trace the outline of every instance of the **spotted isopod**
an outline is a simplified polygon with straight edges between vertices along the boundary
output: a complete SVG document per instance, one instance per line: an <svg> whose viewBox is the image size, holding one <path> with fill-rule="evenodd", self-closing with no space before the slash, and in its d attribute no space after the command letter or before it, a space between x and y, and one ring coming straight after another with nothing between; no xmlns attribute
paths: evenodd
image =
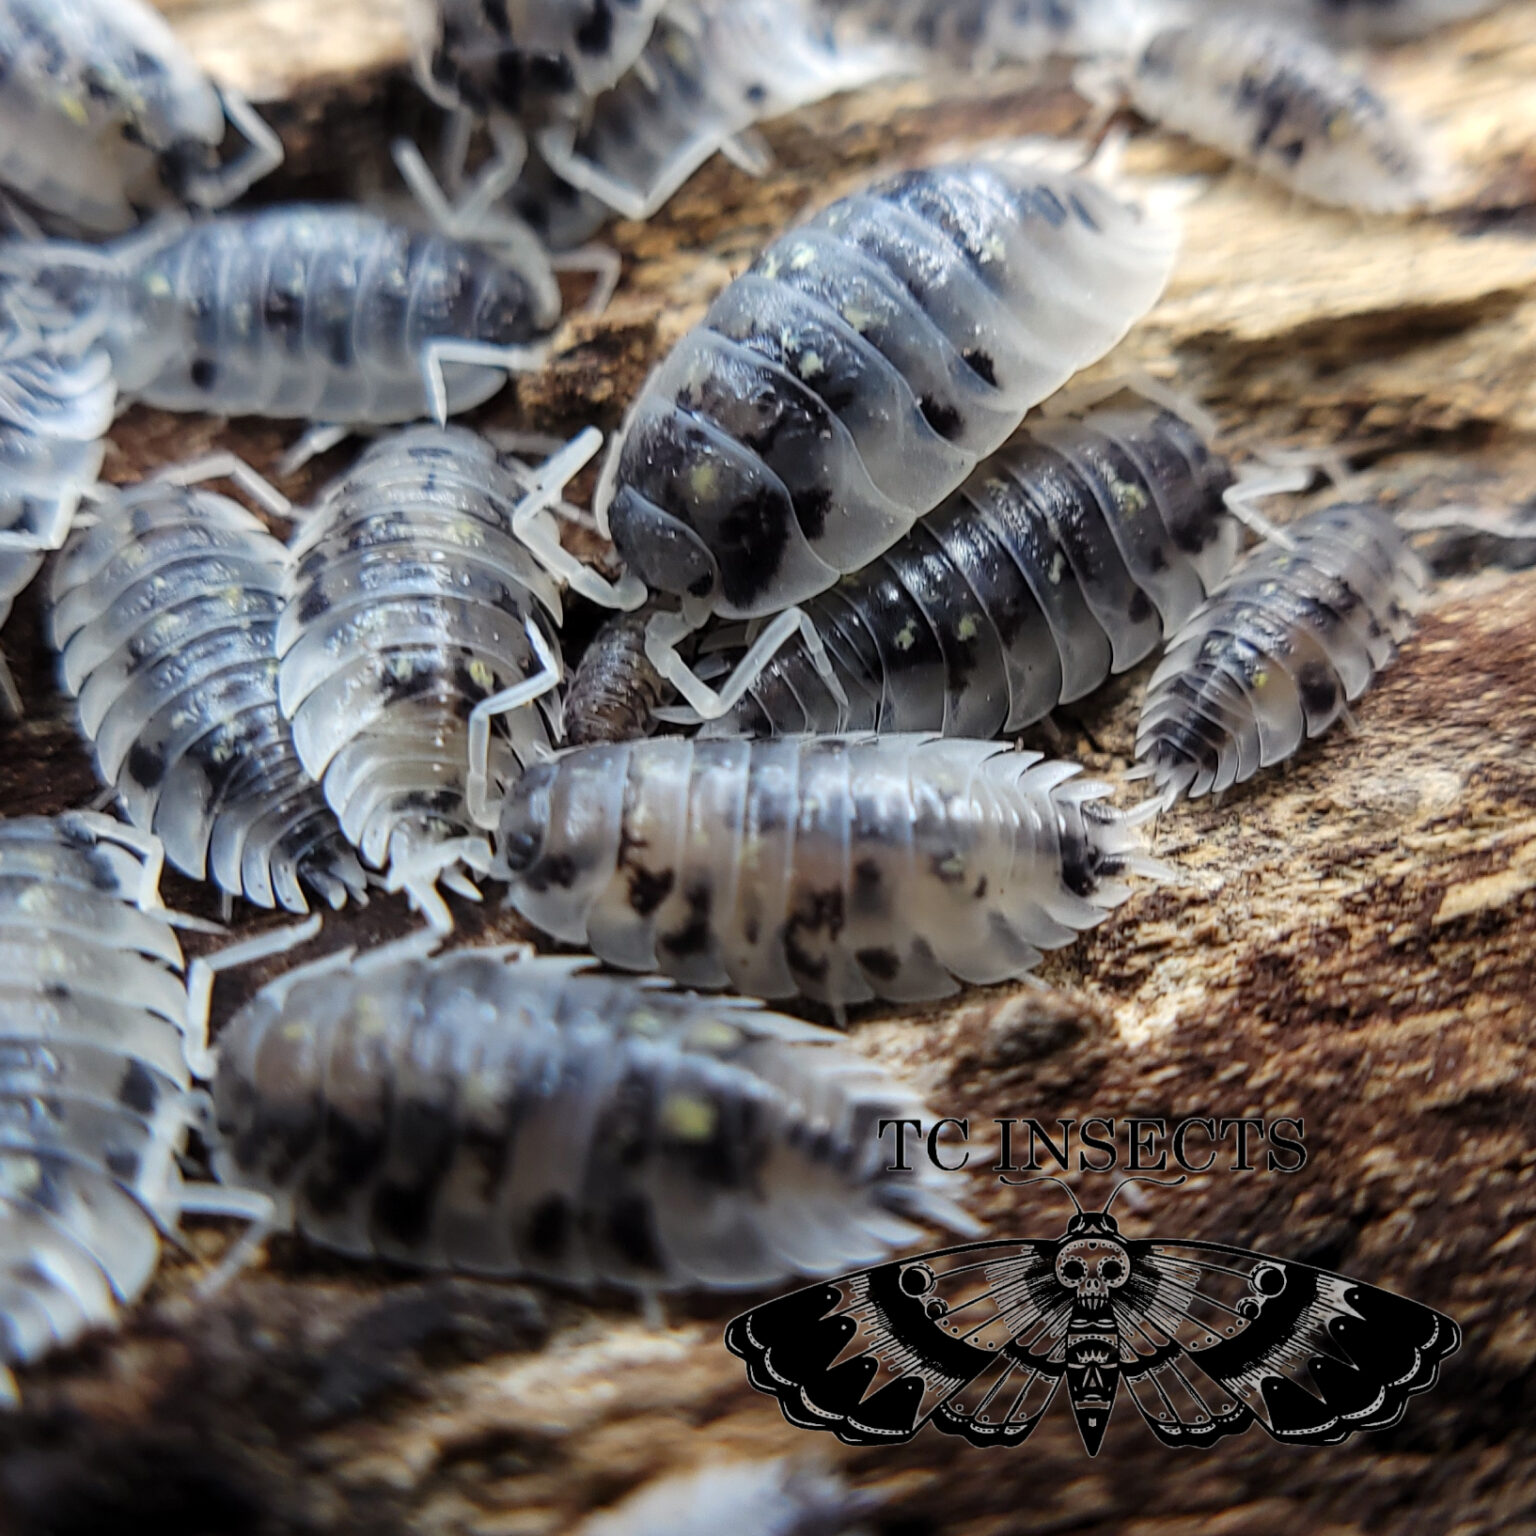
<svg viewBox="0 0 1536 1536"><path fill-rule="evenodd" d="M772 658L732 712L704 728L711 735L867 730L926 730L983 738L1017 731L1144 659L1184 623L1236 558L1240 530L1222 502L1234 479L1228 464L1185 419L1156 406L1098 409L1084 418L1037 421L979 467L962 488L875 561L804 604L849 703L839 704L798 636Z"/></svg>
<svg viewBox="0 0 1536 1536"><path fill-rule="evenodd" d="M206 490L150 483L102 502L91 526L76 533L53 568L49 619L64 686L78 701L79 725L94 748L98 770L133 824L158 836L175 868L263 906L307 911L305 887L335 908L364 891L366 880L316 782L303 769L278 704L276 632L288 552L244 507Z"/></svg>
<svg viewBox="0 0 1536 1536"><path fill-rule="evenodd" d="M1367 504L1347 503L1322 509L1286 526L1280 539L1255 549L1174 637L1148 687L1137 732L1136 754L1166 800L1221 791L1294 754L1305 740L1318 736L1345 713L1347 703L1362 695L1406 635L1425 580L1422 566L1388 513Z"/></svg>
<svg viewBox="0 0 1536 1536"><path fill-rule="evenodd" d="M34 207L95 235L131 228L140 210L178 201L222 207L282 162L282 147L274 134L237 93L214 86L152 5L142 0L0 0L0 182ZM227 117L249 142L249 152L224 166L218 163Z"/></svg>
<svg viewBox="0 0 1536 1536"><path fill-rule="evenodd" d="M95 317L123 393L162 409L305 419L324 423L383 424L460 412L481 403L502 387L508 367L526 366L543 354L538 344L560 318L559 292L546 260L530 251L519 267L508 266L489 250L447 234L419 232L361 208L323 205L278 205L249 213L224 213L167 235L138 236L119 244L106 272L98 252L57 249L38 260L38 281Z"/></svg>
<svg viewBox="0 0 1536 1536"><path fill-rule="evenodd" d="M322 787L346 834L371 866L388 870L391 888L408 890L439 927L450 921L434 881L471 893L456 865L485 870L491 851L479 828L495 820L488 808L494 786L510 781L521 761L548 744L560 671L554 640L562 609L558 584L529 549L559 543L540 529L539 516L601 442L589 431L535 472L465 428L418 427L380 440L305 513L293 545L277 632L280 699L300 760Z"/></svg>
<svg viewBox="0 0 1536 1536"><path fill-rule="evenodd" d="M1136 824L1105 805L1107 785L1078 777L1079 767L985 742L898 735L872 739L800 737L768 741L694 741L672 738L571 750L526 771L503 805L499 850L516 908L541 930L627 969L662 971L687 984L773 998L801 995L836 1009L875 998L914 1002L950 995L960 982L991 983L1023 975L1050 949L1070 943L1130 893L1121 875L1159 870L1143 853Z"/></svg>
<svg viewBox="0 0 1536 1536"><path fill-rule="evenodd" d="M1317 201L1383 213L1405 211L1431 200L1447 180L1422 132L1322 42L1244 12L1167 28L1149 40L1135 67L1129 93L1135 106L1149 118L1209 145Z"/></svg>
<svg viewBox="0 0 1536 1536"><path fill-rule="evenodd" d="M102 816L70 814L0 821L0 1337L0 1401L15 1403L17 1390L8 1368L26 1365L113 1320L147 1288L158 1261L160 1232L174 1233L184 1213L200 1211L254 1218L267 1212L267 1201L239 1189L184 1184L177 1161L189 1128L202 1119L191 1076L205 1069L206 989L184 986L181 949L157 892L159 845Z"/></svg>
<svg viewBox="0 0 1536 1536"><path fill-rule="evenodd" d="M891 46L844 36L811 0L670 0L636 65L593 103L583 121L551 126L537 137L542 158L565 182L628 218L646 219L659 209L710 156L721 149L752 170L761 171L761 150L740 137L756 123L907 69L907 60ZM569 210L560 219L557 202L549 215L532 214L536 227L571 222Z"/></svg>
<svg viewBox="0 0 1536 1536"><path fill-rule="evenodd" d="M795 605L871 561L949 494L1016 429L1026 410L1112 346L1159 295L1177 243L1173 230L1083 176L977 163L905 173L835 203L769 247L743 276L731 283L647 383L606 466L596 503L623 557L649 588L683 599L682 615L658 614L647 645L653 662L706 718L727 708L762 658L798 627L813 636ZM779 615L720 696L702 686L670 647L711 611L731 618Z"/></svg>
<svg viewBox="0 0 1536 1536"><path fill-rule="evenodd" d="M860 1536L869 1529L859 1521L876 1510L880 1499L849 1487L842 1477L820 1465L785 1458L776 1460L711 1462L695 1470L649 1482L617 1506L594 1515L577 1528L576 1536L715 1536L728 1529L736 1536Z"/></svg>
<svg viewBox="0 0 1536 1536"><path fill-rule="evenodd" d="M915 1096L833 1033L747 1005L576 971L583 961L530 960L514 965L495 952L464 951L422 960L391 947L338 967L310 967L265 989L221 1031L214 1086L216 1173L271 1194L279 1221L326 1248L427 1267L535 1277L576 1286L614 1284L644 1291L760 1286L794 1273L821 1274L877 1257L917 1238L912 1219L972 1232L977 1226L943 1191L941 1174L888 1169L894 1146L878 1134L879 1120L921 1114Z"/></svg>

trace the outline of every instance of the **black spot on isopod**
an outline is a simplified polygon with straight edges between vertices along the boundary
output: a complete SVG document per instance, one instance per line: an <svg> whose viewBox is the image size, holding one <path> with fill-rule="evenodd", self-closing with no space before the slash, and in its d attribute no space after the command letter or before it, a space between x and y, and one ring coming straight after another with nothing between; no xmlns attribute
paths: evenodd
<svg viewBox="0 0 1536 1536"><path fill-rule="evenodd" d="M784 951L786 962L794 975L815 988L824 984L830 971L828 958L812 955L799 941L795 927L792 923L786 929L784 937Z"/></svg>
<svg viewBox="0 0 1536 1536"><path fill-rule="evenodd" d="M1098 851L1078 826L1069 823L1062 829L1060 844L1062 881L1068 892L1085 899L1091 897L1098 884Z"/></svg>
<svg viewBox="0 0 1536 1536"><path fill-rule="evenodd" d="M308 587L298 609L298 619L303 624L313 623L329 611L331 604L330 599L318 583Z"/></svg>
<svg viewBox="0 0 1536 1536"><path fill-rule="evenodd" d="M767 92L766 87L759 83L752 83L745 88L744 96L747 103L754 107L761 107L767 100Z"/></svg>
<svg viewBox="0 0 1536 1536"><path fill-rule="evenodd" d="M623 1194L609 1205L604 1226L606 1238L634 1268L659 1273L665 1268L657 1243L648 1200L637 1194Z"/></svg>
<svg viewBox="0 0 1536 1536"><path fill-rule="evenodd" d="M219 371L217 364L209 358L197 358L191 363L189 373L192 384L198 389L204 391L211 390L218 379Z"/></svg>
<svg viewBox="0 0 1536 1536"><path fill-rule="evenodd" d="M526 1248L530 1256L556 1264L565 1256L569 1243L572 1223L570 1206L560 1194L551 1194L543 1199L535 1208L529 1219L522 1246Z"/></svg>
<svg viewBox="0 0 1536 1536"><path fill-rule="evenodd" d="M341 1112L333 1103L325 1116L323 1146L304 1181L302 1199L319 1216L333 1215L343 1209L376 1170L385 1150L384 1130L378 1123L365 1124Z"/></svg>
<svg viewBox="0 0 1536 1536"><path fill-rule="evenodd" d="M140 1169L140 1160L137 1154L129 1149L119 1148L110 1148L106 1151L104 1162L107 1169L114 1177L126 1184L131 1184L138 1176Z"/></svg>
<svg viewBox="0 0 1536 1536"><path fill-rule="evenodd" d="M1070 198L1071 208L1078 220L1085 228L1096 232L1100 230L1100 223L1078 194L1073 193Z"/></svg>
<svg viewBox="0 0 1536 1536"><path fill-rule="evenodd" d="M675 883L675 874L671 871L656 871L641 867L634 867L630 872L628 900L631 910L641 917L650 917L671 892Z"/></svg>
<svg viewBox="0 0 1536 1536"><path fill-rule="evenodd" d="M1140 589L1135 589L1127 605L1127 615L1132 624L1139 625L1144 623L1153 616L1153 606L1147 594Z"/></svg>
<svg viewBox="0 0 1536 1536"><path fill-rule="evenodd" d="M1301 700L1304 710L1309 717L1328 713L1334 708L1338 698L1338 687L1335 679L1322 662L1312 661L1303 666L1298 672L1298 683Z"/></svg>
<svg viewBox="0 0 1536 1536"><path fill-rule="evenodd" d="M738 500L719 521L720 546L717 551L722 592L730 604L748 607L770 587L780 568L790 537L789 520L782 502L766 487Z"/></svg>
<svg viewBox="0 0 1536 1536"><path fill-rule="evenodd" d="M488 25L500 36L507 37L511 35L511 25L508 11L507 0L482 0L482 13Z"/></svg>
<svg viewBox="0 0 1536 1536"><path fill-rule="evenodd" d="M980 348L973 348L963 352L964 359L973 372L990 386L996 387L998 382L994 360L990 354Z"/></svg>
<svg viewBox="0 0 1536 1536"><path fill-rule="evenodd" d="M988 879L983 875L978 881L971 894L973 900L980 901L986 898L989 887Z"/></svg>
<svg viewBox="0 0 1536 1536"><path fill-rule="evenodd" d="M1148 567L1154 572L1160 573L1166 570L1168 566L1168 559L1160 545L1154 545L1149 551L1147 557Z"/></svg>
<svg viewBox="0 0 1536 1536"><path fill-rule="evenodd" d="M553 888L569 890L576 884L581 872L581 866L575 858L568 854L549 854L523 875L523 882L531 892L543 892Z"/></svg>
<svg viewBox="0 0 1536 1536"><path fill-rule="evenodd" d="M889 896L884 883L882 868L875 858L863 858L854 865L851 896L852 909L858 914L868 916L878 916L885 912L889 905Z"/></svg>
<svg viewBox="0 0 1536 1536"><path fill-rule="evenodd" d="M528 55L526 69L528 81L537 91L555 94L569 94L576 90L577 83L573 67L568 59L561 53L537 53Z"/></svg>
<svg viewBox="0 0 1536 1536"><path fill-rule="evenodd" d="M131 1060L128 1065L118 1089L117 1099L127 1108L142 1116L148 1117L154 1112L160 1094L154 1074L138 1060Z"/></svg>
<svg viewBox="0 0 1536 1536"><path fill-rule="evenodd" d="M798 492L792 498L798 522L807 539L813 542L821 537L832 502L831 491L823 486Z"/></svg>
<svg viewBox="0 0 1536 1536"><path fill-rule="evenodd" d="M707 952L711 943L710 919L712 911L713 893L708 884L696 884L685 890L684 897L688 911L683 926L670 933L659 935L658 946L679 960Z"/></svg>
<svg viewBox="0 0 1536 1536"><path fill-rule="evenodd" d="M613 17L608 0L595 0L591 12L576 26L575 39L579 50L588 56L597 57L607 52L612 45Z"/></svg>
<svg viewBox="0 0 1536 1536"><path fill-rule="evenodd" d="M930 395L925 395L920 402L922 414L932 428L947 441L956 441L964 432L964 418L957 408Z"/></svg>
<svg viewBox="0 0 1536 1536"><path fill-rule="evenodd" d="M141 743L136 743L131 749L126 760L127 773L134 783L145 789L156 788L162 781L166 766L164 756Z"/></svg>
<svg viewBox="0 0 1536 1536"><path fill-rule="evenodd" d="M861 967L872 977L881 982L890 982L900 971L900 957L893 949L881 947L871 947L856 951L855 958Z"/></svg>

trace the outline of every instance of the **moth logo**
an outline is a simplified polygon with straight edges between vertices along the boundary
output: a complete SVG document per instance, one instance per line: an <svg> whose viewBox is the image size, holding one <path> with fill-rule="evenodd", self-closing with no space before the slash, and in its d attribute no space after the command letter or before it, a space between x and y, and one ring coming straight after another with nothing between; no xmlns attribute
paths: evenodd
<svg viewBox="0 0 1536 1536"><path fill-rule="evenodd" d="M746 1312L728 1325L724 1342L746 1362L752 1385L776 1397L791 1424L831 1431L847 1444L898 1444L928 1424L980 1446L1017 1446L1029 1436L1063 1385L1087 1454L1098 1454L1122 1383L1151 1431L1169 1447L1207 1447L1256 1423L1281 1442L1316 1445L1397 1423L1411 1397L1434 1386L1441 1361L1458 1349L1461 1331L1452 1319L1416 1302L1326 1270L1215 1242L1123 1238L1110 1211L1114 1194L1101 1212L1078 1209L1060 1237L974 1243L883 1264L800 1290Z"/></svg>

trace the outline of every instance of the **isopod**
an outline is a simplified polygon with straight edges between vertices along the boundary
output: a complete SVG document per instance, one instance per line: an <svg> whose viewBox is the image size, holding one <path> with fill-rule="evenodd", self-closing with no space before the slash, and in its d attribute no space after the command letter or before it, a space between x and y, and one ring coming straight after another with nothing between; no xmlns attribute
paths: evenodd
<svg viewBox="0 0 1536 1536"><path fill-rule="evenodd" d="M1026 410L1112 346L1161 293L1177 245L1173 229L1080 175L980 163L905 173L835 203L773 244L720 297L647 382L606 465L596 504L624 558L650 589L682 599L684 612L654 619L648 649L654 664L706 718L727 708L757 662L797 628L814 637L795 605L872 560L949 494L1016 430ZM703 687L669 647L711 611L731 618L780 614L720 697Z"/></svg>
<svg viewBox="0 0 1536 1536"><path fill-rule="evenodd" d="M1163 29L1145 45L1129 87L1133 104L1150 119L1211 146L1319 202L1384 213L1405 211L1429 201L1447 182L1422 133L1327 46L1303 34L1259 20L1246 11Z"/></svg>
<svg viewBox="0 0 1536 1536"><path fill-rule="evenodd" d="M587 945L609 964L635 970L660 970L686 984L772 998L803 996L836 1009L875 998L919 1002L952 994L960 981L983 984L1021 976L1038 964L1042 950L1067 945L1130 894L1121 875L1160 870L1143 854L1135 823L1106 806L1107 785L1078 777L1079 767L985 742L897 734L877 739L799 737L767 741L664 739L571 750L526 771L503 805L499 851L518 911L557 940Z"/></svg>
<svg viewBox="0 0 1536 1536"><path fill-rule="evenodd" d="M98 770L133 824L158 836L175 868L263 906L306 912L305 887L335 908L364 891L366 880L314 780L303 770L278 704L276 636L288 552L244 507L204 489L150 483L102 502L91 527L76 533L53 568L49 620L63 684L78 701L79 727L94 748Z"/></svg>
<svg viewBox="0 0 1536 1536"><path fill-rule="evenodd" d="M38 281L87 312L92 312L124 395L169 410L306 419L322 423L383 424L462 412L486 400L502 386L507 368L531 365L560 314L559 292L546 260L521 245L522 264L510 267L489 250L447 234L419 232L361 208L305 204L221 214L161 238L138 236L120 244L105 269L98 253L46 249L37 259Z"/></svg>
<svg viewBox="0 0 1536 1536"><path fill-rule="evenodd" d="M903 54L888 45L844 36L813 0L671 0L657 21L655 32L632 70L593 102L584 120L552 125L537 136L541 156L561 179L627 218L644 219L655 213L711 155L722 149L752 170L762 170L758 149L740 138L753 124L909 68ZM536 225L558 226L559 218L534 214Z"/></svg>
<svg viewBox="0 0 1536 1536"><path fill-rule="evenodd" d="M1166 801L1223 790L1293 755L1305 740L1321 735L1366 690L1406 635L1424 583L1423 568L1389 515L1370 505L1345 502L1287 524L1280 538L1254 550L1173 638L1149 684L1137 731L1136 752Z"/></svg>
<svg viewBox="0 0 1536 1536"><path fill-rule="evenodd" d="M650 734L658 710L667 700L669 689L646 657L644 646L649 610L642 609L617 615L602 626L585 649L566 689L562 712L562 735L566 745L579 746L619 742Z"/></svg>
<svg viewBox="0 0 1536 1536"><path fill-rule="evenodd" d="M981 738L1016 732L1142 660L1183 625L1236 558L1240 531L1222 501L1234 478L1228 464L1187 421L1167 410L1147 407L1097 410L1083 419L1037 421L977 468L965 485L874 562L804 604L849 703L839 704L797 635L771 659L732 712L706 726L706 735L927 730Z"/></svg>
<svg viewBox="0 0 1536 1536"><path fill-rule="evenodd" d="M96 235L120 232L135 224L139 210L177 201L222 207L282 162L282 146L274 134L238 93L213 85L153 6L142 0L0 0L0 181L38 210ZM227 118L249 142L248 153L224 166L218 163Z"/></svg>
<svg viewBox="0 0 1536 1536"><path fill-rule="evenodd" d="M456 865L487 868L490 849L478 827L495 819L487 808L493 786L511 780L519 762L548 744L560 667L554 644L562 607L557 583L529 550L538 541L537 517L602 441L590 430L535 472L465 428L418 427L379 441L306 513L294 542L277 633L280 699L301 763L321 785L347 836L371 866L389 871L391 889L407 889L438 926L447 926L449 914L433 887L438 875L469 894Z"/></svg>
<svg viewBox="0 0 1536 1536"><path fill-rule="evenodd" d="M116 1319L146 1289L157 1265L160 1232L174 1233L183 1214L196 1211L254 1218L267 1213L267 1200L240 1189L184 1184L177 1161L189 1127L201 1119L191 1075L205 1069L206 990L184 987L181 949L157 893L160 853L157 843L99 815L71 814L0 821L0 1167L0 1367L21 1367ZM16 1402L16 1387L8 1369L0 1369L0 1401Z"/></svg>
<svg viewBox="0 0 1536 1536"><path fill-rule="evenodd" d="M649 1482L615 1508L594 1515L577 1528L576 1536L716 1536L728 1529L736 1536L859 1536L868 1529L859 1522L876 1509L879 1499L851 1488L839 1475L814 1463L783 1459L766 1461L735 1461L707 1463L699 1469Z"/></svg>
<svg viewBox="0 0 1536 1536"><path fill-rule="evenodd" d="M918 1114L915 1096L831 1032L746 1005L575 971L584 961L532 960L512 965L500 953L465 951L425 959L387 951L296 973L262 992L221 1031L217 1052L214 1167L219 1176L269 1193L281 1222L328 1249L419 1266L532 1277L578 1286L613 1284L645 1291L758 1286L794 1273L829 1273L913 1241L915 1219L975 1231L934 1170L889 1171L895 1147L878 1122Z"/></svg>

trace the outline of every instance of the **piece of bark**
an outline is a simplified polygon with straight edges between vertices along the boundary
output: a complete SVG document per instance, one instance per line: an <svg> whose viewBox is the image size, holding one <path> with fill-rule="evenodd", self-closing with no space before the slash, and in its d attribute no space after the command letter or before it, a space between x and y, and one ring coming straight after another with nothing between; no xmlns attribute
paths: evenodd
<svg viewBox="0 0 1536 1536"><path fill-rule="evenodd" d="M1449 1311L1465 1328L1465 1346L1397 1427L1324 1451L1277 1447L1257 1429L1208 1453L1177 1455L1158 1446L1123 1400L1098 1460L1088 1461L1060 1402L1021 1451L983 1453L931 1432L902 1449L848 1452L788 1427L719 1343L723 1323L750 1298L678 1300L658 1331L629 1304L347 1264L283 1238L217 1301L195 1303L190 1284L230 1233L200 1222L123 1329L26 1374L24 1411L0 1429L0 1527L18 1532L275 1530L545 1536L658 1476L717 1456L834 1453L854 1481L890 1496L878 1530L980 1536L1017 1532L1476 1533L1536 1528L1536 1335L1529 1290L1536 1259L1532 967L1536 957L1536 573L1492 570L1443 582L1406 651L1342 728L1234 792L1163 817L1157 849L1188 882L1147 889L1041 973L1049 984L971 991L943 1007L873 1011L852 1029L857 1045L923 1084L937 1113L972 1116L1304 1116L1310 1161L1301 1174L1213 1172L1117 1206L1125 1231L1240 1243L1335 1268ZM1133 173L1215 178L1186 210L1186 248L1168 295L1103 373L1131 358L1163 373L1216 411L1236 448L1368 443L1367 490L1507 508L1536 494L1536 7L1526 2L1380 59L1383 85L1433 122L1469 170L1467 207L1416 222L1373 222L1299 203L1185 145L1148 132L1130 146ZM518 381L487 418L555 432L617 425L642 378L722 286L784 222L878 170L993 137L1067 131L1086 117L1060 76L1018 73L972 82L913 82L821 106L770 129L779 166L759 182L715 160L651 224L615 227L627 279L606 316L570 322L548 371ZM169 6L203 60L257 95L281 94L300 188L325 191L325 134L342 124L381 162L404 48L392 5L254 0ZM94 791L37 631L34 592L3 636L33 714L5 735L4 802L10 813L78 805ZM134 410L116 428L113 479L225 443L268 468L293 433L266 423L215 424ZM1145 667L1061 720L1071 748L1104 772L1126 767ZM1001 1235L1060 1232L1065 1205L1047 1189L1012 1193L979 1169L962 1176L974 1209ZM413 922L397 901L329 920L321 948L396 936ZM493 901L462 912L469 941L523 933ZM221 982L219 1015L283 963ZM168 879L172 904L214 913L208 892ZM300 495L346 459L339 452L285 488ZM240 908L237 930L273 922Z"/></svg>

